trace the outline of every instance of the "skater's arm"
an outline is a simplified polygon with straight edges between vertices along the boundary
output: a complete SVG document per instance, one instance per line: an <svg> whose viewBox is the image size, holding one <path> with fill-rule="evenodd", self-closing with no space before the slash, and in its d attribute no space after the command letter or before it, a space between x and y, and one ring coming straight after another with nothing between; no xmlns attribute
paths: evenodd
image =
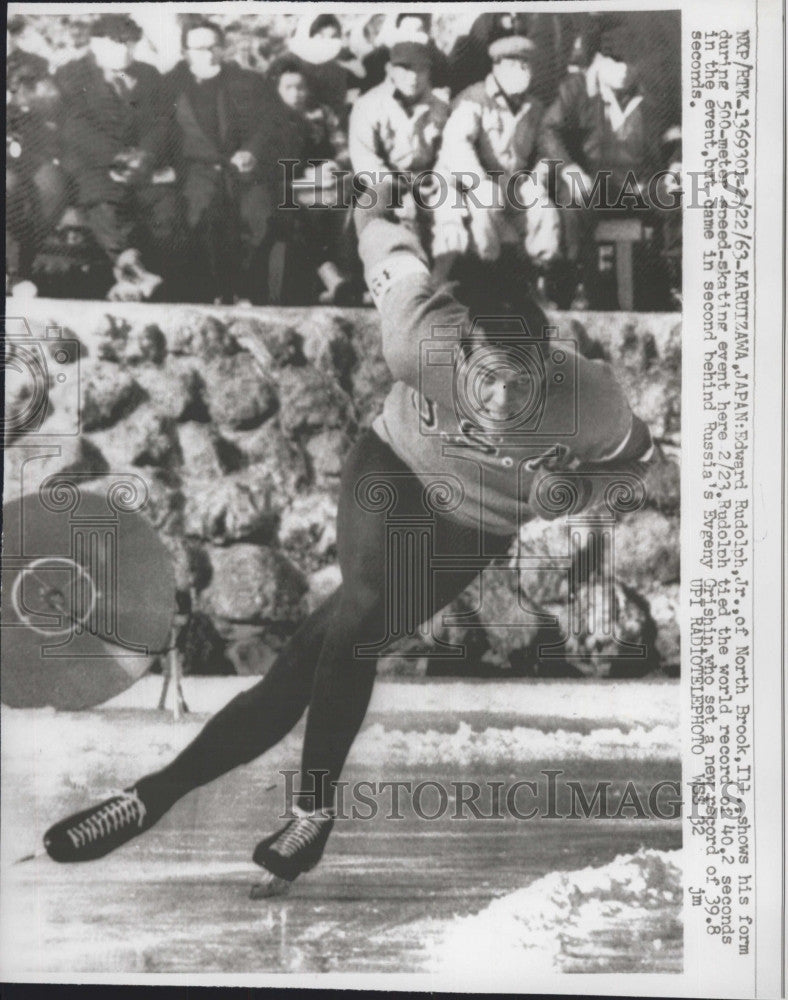
<svg viewBox="0 0 788 1000"><path fill-rule="evenodd" d="M378 217L369 222L360 233L359 251L364 267L366 281L381 316L383 354L393 378L421 391L421 374L422 342L436 335L440 327L440 346L445 347L462 338L469 328L469 313L444 287L438 287L429 272L425 254L416 235L405 226ZM454 408L454 381L451 366L444 366L438 379L431 370L429 379L430 398L441 407Z"/></svg>

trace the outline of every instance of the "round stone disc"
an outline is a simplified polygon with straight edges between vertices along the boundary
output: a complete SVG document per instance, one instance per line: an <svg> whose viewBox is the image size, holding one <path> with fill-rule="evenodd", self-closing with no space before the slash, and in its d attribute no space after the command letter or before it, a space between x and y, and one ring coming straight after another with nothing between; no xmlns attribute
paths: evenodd
<svg viewBox="0 0 788 1000"><path fill-rule="evenodd" d="M11 707L51 706L61 709L80 709L102 703L127 689L147 671L157 655L168 647L175 604L175 577L169 552L127 492L93 492L81 486L30 493L3 506L2 607L0 611L0 699Z"/></svg>

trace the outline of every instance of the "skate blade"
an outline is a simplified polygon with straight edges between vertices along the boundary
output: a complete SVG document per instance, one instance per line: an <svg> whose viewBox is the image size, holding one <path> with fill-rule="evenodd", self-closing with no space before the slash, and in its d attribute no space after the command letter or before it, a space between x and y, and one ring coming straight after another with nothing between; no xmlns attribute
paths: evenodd
<svg viewBox="0 0 788 1000"><path fill-rule="evenodd" d="M254 900L257 899L274 898L286 895L289 891L292 883L278 876L266 872L259 882L254 883L251 887L250 892L250 898Z"/></svg>
<svg viewBox="0 0 788 1000"><path fill-rule="evenodd" d="M46 848L42 847L30 853L15 860L12 864L16 865L32 861L47 854Z"/></svg>

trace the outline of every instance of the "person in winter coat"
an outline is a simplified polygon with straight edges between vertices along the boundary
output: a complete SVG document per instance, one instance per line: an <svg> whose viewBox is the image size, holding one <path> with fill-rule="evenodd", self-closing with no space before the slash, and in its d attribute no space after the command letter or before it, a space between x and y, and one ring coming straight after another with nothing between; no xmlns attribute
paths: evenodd
<svg viewBox="0 0 788 1000"><path fill-rule="evenodd" d="M197 288L205 301L255 298L265 290L260 288L259 254L277 209L284 199L280 158L300 147L297 123L285 112L269 83L260 75L223 59L223 32L211 21L188 24L183 33L184 59L166 75L164 83L167 102L174 119L173 140L168 151L168 160L176 175L183 198L191 264L189 280L192 296Z"/></svg>
<svg viewBox="0 0 788 1000"><path fill-rule="evenodd" d="M433 253L442 273L448 275L458 256L470 254L482 261L497 261L507 245L522 257L523 251L533 263L545 264L552 260L559 248L557 211L547 200L546 190L537 173L539 130L544 108L530 93L531 69L534 47L526 37L514 35L497 38L488 49L493 68L484 80L465 89L457 98L444 132L439 167L453 194L436 210Z"/></svg>
<svg viewBox="0 0 788 1000"><path fill-rule="evenodd" d="M291 54L284 54L269 67L268 77L276 89L279 100L302 123L301 161L293 165L293 201L298 210L290 213L291 237L298 245L299 265L297 279L298 289L294 289L295 301L305 303L314 302L316 295L321 303L346 304L354 294L350 273L356 264L355 243L349 210L350 198L349 156L347 135L334 111L320 102L313 93L302 61ZM320 288L315 290L315 276L319 276ZM293 150L286 151L289 160Z"/></svg>
<svg viewBox="0 0 788 1000"><path fill-rule="evenodd" d="M170 119L162 95L161 78L155 67L134 60L133 53L142 32L128 15L104 14L91 27L90 50L85 56L61 66L54 78L62 100L60 136L63 166L76 182L78 200L94 236L114 266L117 282L115 295L127 298L149 298L162 284L162 275L171 256L177 225L177 199L173 187L156 183L156 171L164 165L164 154Z"/></svg>
<svg viewBox="0 0 788 1000"><path fill-rule="evenodd" d="M67 204L68 196L67 178L59 162L59 147L57 139L57 94L46 60L16 47L7 57L6 223L6 263L7 291L11 293L24 282L26 286L30 282L32 261L42 244L53 231Z"/></svg>
<svg viewBox="0 0 788 1000"><path fill-rule="evenodd" d="M652 106L652 96L641 86L636 67L622 43L619 22L596 17L592 23L585 49L592 60L584 71L567 75L556 98L542 120L540 144L543 157L555 162L556 201L565 208L562 212L565 251L569 263L576 268L576 298L583 299L599 285L595 278L593 229L598 219L614 210L619 218L626 211L645 221L647 203L639 197L646 192L649 180L661 166L656 115Z"/></svg>
<svg viewBox="0 0 788 1000"><path fill-rule="evenodd" d="M420 34L416 39L394 43L391 49L386 80L359 98L351 115L349 133L350 156L357 186L372 186L379 183L391 170L398 173L400 187L407 188L414 182L419 184L421 193L419 209L413 213L409 223L425 247L430 246L431 214L423 209L433 192L434 180L429 174L435 166L444 128L449 115L449 104L431 86L431 55L427 37Z"/></svg>
<svg viewBox="0 0 788 1000"><path fill-rule="evenodd" d="M442 133L449 114L448 103L433 93L431 75L432 60L426 35L416 40L397 42L391 50L385 81L357 99L350 118L349 143L351 162L355 173L365 172L376 176L391 170L414 173L431 169L435 164Z"/></svg>

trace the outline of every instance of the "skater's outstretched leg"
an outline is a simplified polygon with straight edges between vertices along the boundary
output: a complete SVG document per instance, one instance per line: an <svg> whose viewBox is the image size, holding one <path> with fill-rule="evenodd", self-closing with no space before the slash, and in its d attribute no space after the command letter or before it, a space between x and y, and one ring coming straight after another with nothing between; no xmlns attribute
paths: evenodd
<svg viewBox="0 0 788 1000"><path fill-rule="evenodd" d="M54 860L66 862L94 860L105 855L151 827L180 798L188 792L255 758L281 740L297 723L308 704L314 673L329 621L340 600L341 586L301 626L282 650L263 679L252 687L238 695L208 721L196 738L165 768L141 779L123 793L71 816L50 828L43 838L46 850Z"/></svg>
<svg viewBox="0 0 788 1000"><path fill-rule="evenodd" d="M163 803L166 809L188 792L219 777L238 766L250 762L275 745L297 724L308 704L316 666L329 624L341 599L341 586L316 611L311 614L287 643L261 681L236 696L209 720L191 743L165 768L140 780L136 786L151 803Z"/></svg>

